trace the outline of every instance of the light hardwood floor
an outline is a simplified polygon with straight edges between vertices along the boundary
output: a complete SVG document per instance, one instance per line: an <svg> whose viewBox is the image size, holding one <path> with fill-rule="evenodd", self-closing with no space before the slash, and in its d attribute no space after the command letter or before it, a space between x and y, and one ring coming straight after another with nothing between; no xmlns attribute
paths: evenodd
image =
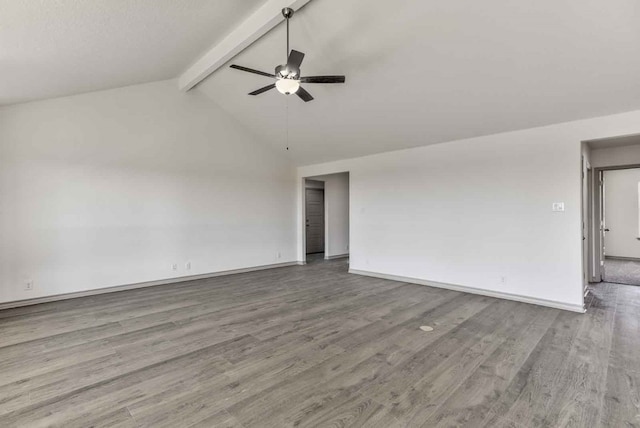
<svg viewBox="0 0 640 428"><path fill-rule="evenodd" d="M585 315L469 294L347 274L345 259L103 295L0 311L0 426L236 427L343 426L389 427L418 426L559 427L640 426L640 287L605 284L597 286ZM432 333L419 330L420 325L434 326Z"/></svg>

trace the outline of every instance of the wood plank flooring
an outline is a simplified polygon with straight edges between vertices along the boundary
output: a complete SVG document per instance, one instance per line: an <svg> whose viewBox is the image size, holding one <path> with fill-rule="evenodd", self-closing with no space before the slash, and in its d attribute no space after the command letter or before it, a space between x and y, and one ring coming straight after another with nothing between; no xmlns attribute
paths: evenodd
<svg viewBox="0 0 640 428"><path fill-rule="evenodd" d="M596 286L585 315L486 297L348 274L345 259L102 295L0 311L0 427L126 427L348 427L447 427L458 426L481 427L640 427L640 287L605 284ZM418 329L424 324L435 327L430 333Z"/></svg>

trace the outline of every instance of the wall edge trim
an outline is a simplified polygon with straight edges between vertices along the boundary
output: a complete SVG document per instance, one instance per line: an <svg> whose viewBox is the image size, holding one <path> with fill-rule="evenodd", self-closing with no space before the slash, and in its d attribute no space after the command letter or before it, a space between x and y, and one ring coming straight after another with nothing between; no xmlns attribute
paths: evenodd
<svg viewBox="0 0 640 428"><path fill-rule="evenodd" d="M555 301L520 295L489 290L426 280L389 274L355 269L349 269L349 273L354 274L379 278L433 287L492 297L515 301L558 309L574 312L584 313L587 311L581 306Z"/></svg>
<svg viewBox="0 0 640 428"><path fill-rule="evenodd" d="M196 280L251 272L298 265L302 263L295 261L291 262L287 262L249 267L187 276L158 280L107 287L91 290L60 294L0 303L0 310L8 309L39 304L71 299L123 291L170 284Z"/></svg>
<svg viewBox="0 0 640 428"><path fill-rule="evenodd" d="M342 258L347 258L349 257L349 253L345 253L343 254L333 255L324 257L325 260L330 260Z"/></svg>

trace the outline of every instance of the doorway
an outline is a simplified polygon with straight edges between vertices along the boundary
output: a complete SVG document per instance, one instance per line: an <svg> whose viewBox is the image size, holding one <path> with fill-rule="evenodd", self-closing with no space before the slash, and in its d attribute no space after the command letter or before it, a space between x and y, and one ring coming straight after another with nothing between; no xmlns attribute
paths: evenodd
<svg viewBox="0 0 640 428"><path fill-rule="evenodd" d="M589 255L583 262L589 283L588 290L603 281L617 283L640 285L640 134L628 134L582 141L582 179L583 255ZM586 236L587 245L583 245Z"/></svg>
<svg viewBox="0 0 640 428"><path fill-rule="evenodd" d="M306 214L305 224L306 236L306 255L324 253L325 249L325 219L324 196L324 183L311 180L307 180L307 185L316 187L305 187L305 200L306 204L305 208Z"/></svg>
<svg viewBox="0 0 640 428"><path fill-rule="evenodd" d="M615 283L640 286L640 166L627 166L625 167L606 168L599 171L599 191L601 231L601 243L602 247L601 256L601 277L603 281Z"/></svg>
<svg viewBox="0 0 640 428"><path fill-rule="evenodd" d="M303 178L303 205L304 211L302 215L303 229L302 255L305 262L317 262L343 258L344 266L348 266L350 230L349 226L350 220L350 178L348 172L342 172Z"/></svg>

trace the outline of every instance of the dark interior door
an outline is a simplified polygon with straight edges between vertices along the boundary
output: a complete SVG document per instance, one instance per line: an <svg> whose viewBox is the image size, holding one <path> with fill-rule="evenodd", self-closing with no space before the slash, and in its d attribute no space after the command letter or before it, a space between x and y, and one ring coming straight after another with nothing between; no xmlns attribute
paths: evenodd
<svg viewBox="0 0 640 428"><path fill-rule="evenodd" d="M315 253L324 252L324 190L320 189L306 189L306 253Z"/></svg>

